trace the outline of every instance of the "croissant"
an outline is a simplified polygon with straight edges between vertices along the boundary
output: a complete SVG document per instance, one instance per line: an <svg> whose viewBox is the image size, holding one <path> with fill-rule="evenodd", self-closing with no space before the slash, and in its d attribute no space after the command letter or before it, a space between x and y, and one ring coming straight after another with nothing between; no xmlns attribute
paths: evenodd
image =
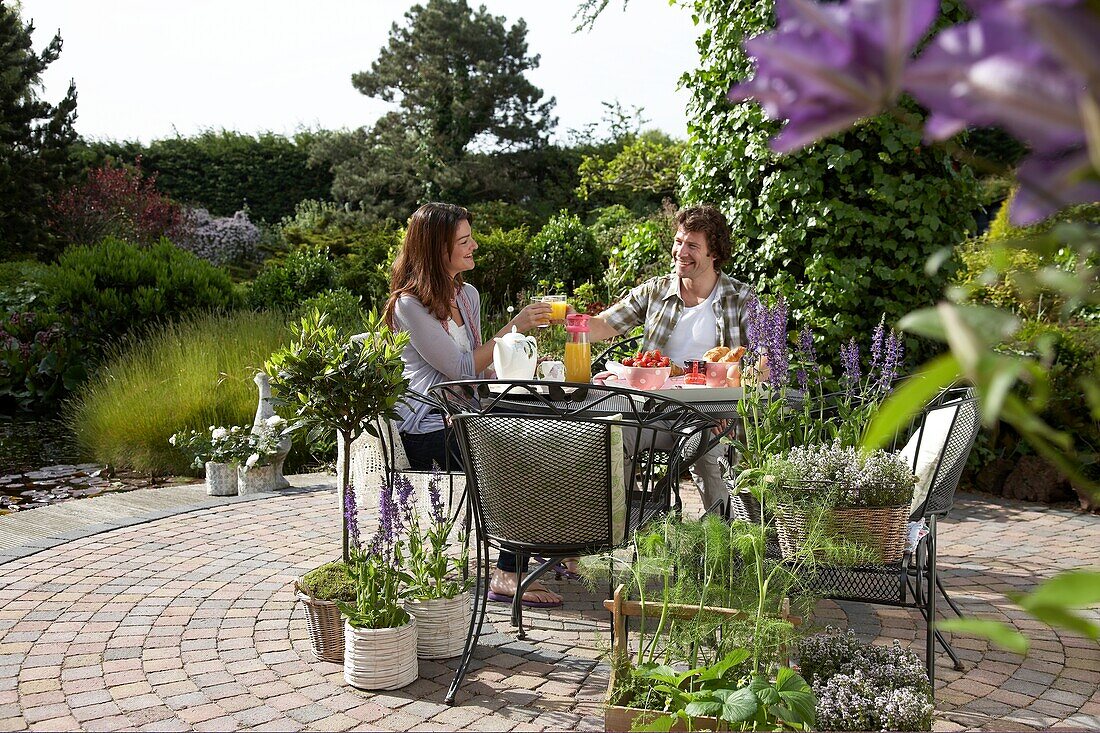
<svg viewBox="0 0 1100 733"><path fill-rule="evenodd" d="M702 358L709 362L717 362L724 361L725 356L730 353L730 348L723 346L718 346L709 350L703 354Z"/></svg>
<svg viewBox="0 0 1100 733"><path fill-rule="evenodd" d="M727 353L721 357L718 361L726 363L735 363L740 361L746 351L746 347L742 346L738 346L736 349L730 350L727 349Z"/></svg>

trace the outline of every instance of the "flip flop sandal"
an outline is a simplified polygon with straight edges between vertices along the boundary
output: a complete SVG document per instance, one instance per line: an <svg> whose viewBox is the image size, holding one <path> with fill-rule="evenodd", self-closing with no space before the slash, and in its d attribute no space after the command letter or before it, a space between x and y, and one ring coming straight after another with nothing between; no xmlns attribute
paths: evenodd
<svg viewBox="0 0 1100 733"><path fill-rule="evenodd" d="M560 607L563 601L530 601L521 599L521 605L530 608L547 608ZM513 602L513 596L497 593L490 590L487 594L487 600L491 602L510 604Z"/></svg>
<svg viewBox="0 0 1100 733"><path fill-rule="evenodd" d="M554 574L556 580L562 580L563 578L569 580L578 580L582 577L578 572L569 570L563 561L558 561L549 567L548 571ZM548 562L549 558L536 557L531 558L537 563L542 564Z"/></svg>

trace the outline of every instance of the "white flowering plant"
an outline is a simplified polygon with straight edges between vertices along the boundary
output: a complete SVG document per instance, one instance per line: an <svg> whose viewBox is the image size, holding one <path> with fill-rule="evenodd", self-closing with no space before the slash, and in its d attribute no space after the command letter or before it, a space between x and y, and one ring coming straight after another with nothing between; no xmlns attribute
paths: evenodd
<svg viewBox="0 0 1100 733"><path fill-rule="evenodd" d="M865 454L855 447L844 446L838 439L831 443L794 447L784 456L770 458L765 471L777 480L776 499L783 501L804 499L813 494L835 506L877 508L905 505L911 501L916 478L906 461L894 453L878 450Z"/></svg>
<svg viewBox="0 0 1100 733"><path fill-rule="evenodd" d="M852 731L861 730L930 730L933 711L931 690L923 663L912 650L903 648L896 639L890 647L860 642L852 631L841 634L830 628L828 633L802 639L798 647L801 672L816 693L816 726L818 730Z"/></svg>
<svg viewBox="0 0 1100 733"><path fill-rule="evenodd" d="M248 439L248 428L239 426L224 427L211 425L206 431L182 430L169 437L169 443L192 457L192 468L201 469L206 462L227 463L239 463L240 444Z"/></svg>
<svg viewBox="0 0 1100 733"><path fill-rule="evenodd" d="M252 467L270 465L280 450L280 443L285 436L291 432L292 428L288 427L285 419L274 414L257 427L252 428L235 447L237 461L247 469Z"/></svg>

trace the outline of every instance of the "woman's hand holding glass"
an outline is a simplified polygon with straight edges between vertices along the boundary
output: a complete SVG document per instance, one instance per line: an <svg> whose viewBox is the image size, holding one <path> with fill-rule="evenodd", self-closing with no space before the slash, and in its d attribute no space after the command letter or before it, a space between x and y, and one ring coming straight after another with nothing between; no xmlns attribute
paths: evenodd
<svg viewBox="0 0 1100 733"><path fill-rule="evenodd" d="M551 310L551 304L539 301L532 302L519 311L511 320L511 325L516 327L518 331L525 333L537 327L544 327L550 324Z"/></svg>

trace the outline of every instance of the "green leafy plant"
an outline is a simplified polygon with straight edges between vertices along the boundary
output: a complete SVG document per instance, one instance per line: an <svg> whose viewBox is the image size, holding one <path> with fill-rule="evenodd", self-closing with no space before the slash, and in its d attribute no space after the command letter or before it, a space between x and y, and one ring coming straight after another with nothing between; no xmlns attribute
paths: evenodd
<svg viewBox="0 0 1100 733"><path fill-rule="evenodd" d="M779 668L774 683L759 673L746 678L732 674L750 655L747 650L737 649L713 665L680 672L667 666L645 665L634 672L639 678L653 682L651 691L664 697L664 707L648 706L668 713L635 730L668 731L679 719L691 727L695 717L713 717L725 723L751 730L809 730L813 727L815 699L810 687L800 675L787 667Z"/></svg>
<svg viewBox="0 0 1100 733"><path fill-rule="evenodd" d="M283 262L268 261L247 290L247 305L257 309L281 309L289 312L296 311L303 300L333 289L338 285L338 269L326 251L300 250L291 253Z"/></svg>
<svg viewBox="0 0 1100 733"><path fill-rule="evenodd" d="M599 278L602 274L603 256L592 233L577 216L564 211L551 218L533 239L529 248L532 282L543 279L551 281L561 281L570 289L581 283Z"/></svg>
<svg viewBox="0 0 1100 733"><path fill-rule="evenodd" d="M169 437L167 442L191 458L191 468L201 469L206 462L231 463L239 463L240 445L248 441L248 428L241 426L222 427L210 426L207 431L181 430Z"/></svg>
<svg viewBox="0 0 1100 733"><path fill-rule="evenodd" d="M41 283L48 307L59 314L72 316L75 320L74 330L86 348L86 352L92 359L111 341L155 321L171 321L206 310L230 309L238 306L238 299L227 273L162 239L149 247L141 247L113 239L106 239L100 245L69 247L42 276Z"/></svg>

